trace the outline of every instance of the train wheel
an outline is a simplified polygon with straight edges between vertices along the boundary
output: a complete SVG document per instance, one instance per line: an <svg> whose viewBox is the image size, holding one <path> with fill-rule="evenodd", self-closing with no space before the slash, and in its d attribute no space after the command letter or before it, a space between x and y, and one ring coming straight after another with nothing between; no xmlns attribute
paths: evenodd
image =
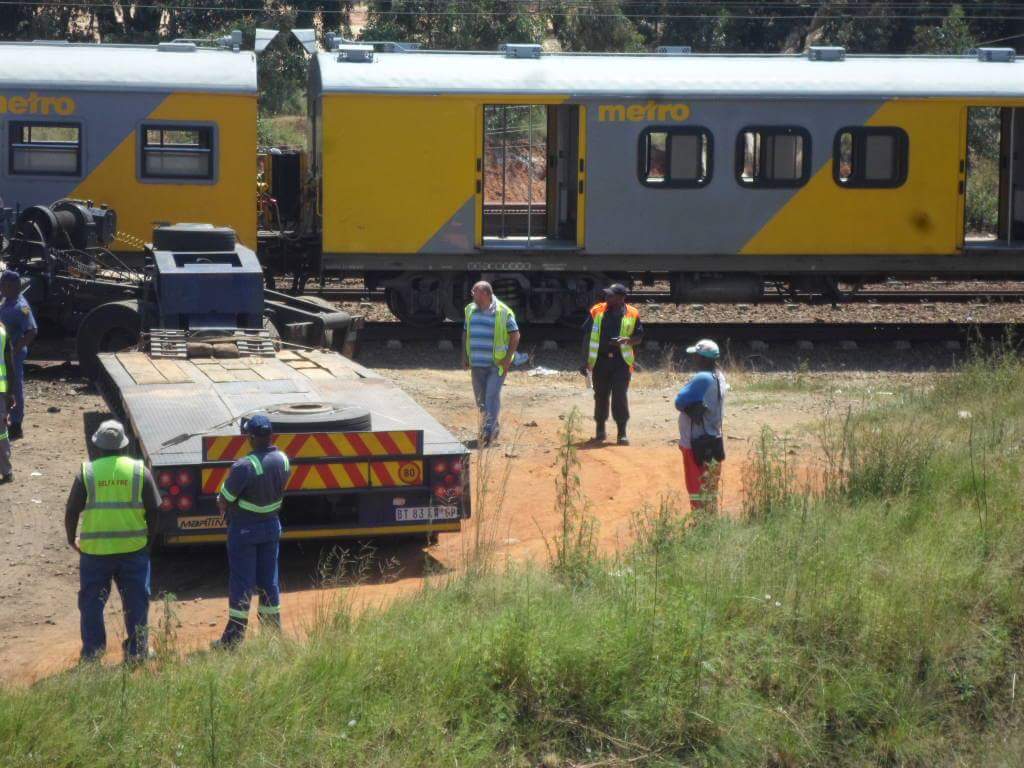
<svg viewBox="0 0 1024 768"><path fill-rule="evenodd" d="M444 303L441 296L444 281L440 276L426 275L418 275L407 279L400 284L387 287L385 291L385 297L388 308L401 322L420 327L437 325L443 322L445 318Z"/></svg>
<svg viewBox="0 0 1024 768"><path fill-rule="evenodd" d="M594 274L580 274L568 276L565 280L566 287L563 297L563 310L558 321L560 325L576 328L581 328L589 315L590 308L596 303L603 300L600 297L600 289L608 284L608 278L601 273Z"/></svg>

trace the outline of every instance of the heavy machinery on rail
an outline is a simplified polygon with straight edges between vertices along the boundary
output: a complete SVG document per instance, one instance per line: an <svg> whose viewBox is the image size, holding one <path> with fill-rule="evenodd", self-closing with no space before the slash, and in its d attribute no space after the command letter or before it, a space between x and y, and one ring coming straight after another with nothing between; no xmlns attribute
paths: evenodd
<svg viewBox="0 0 1024 768"><path fill-rule="evenodd" d="M427 324L460 319L469 283L483 277L529 322L574 321L606 280L667 281L675 301L757 301L772 283L791 293L840 296L847 287L882 278L1020 279L1024 273L1024 101L1024 66L1010 49L984 48L967 56L855 56L828 46L789 56L696 55L682 48L641 55L552 55L533 45L507 45L493 53L423 51L395 44L350 44L329 33L321 51L309 32L309 151L258 151L256 52L240 50L240 34L208 47L188 40L141 46L0 43L0 136L5 144L0 186L7 207L18 208L67 197L108 201L120 211L118 252L131 252L155 225L171 221L209 221L234 228L243 244L257 248L268 273L293 273L297 289L310 276L359 277L369 289L385 289L389 306L404 321ZM995 115L999 128L998 232L986 240L973 239L964 226L968 124L978 109ZM263 170L259 202L254 194L257 155Z"/></svg>

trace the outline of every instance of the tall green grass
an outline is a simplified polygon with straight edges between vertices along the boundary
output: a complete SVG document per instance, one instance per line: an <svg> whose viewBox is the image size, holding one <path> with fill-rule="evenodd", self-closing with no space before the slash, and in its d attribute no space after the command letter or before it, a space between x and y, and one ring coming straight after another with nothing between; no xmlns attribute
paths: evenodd
<svg viewBox="0 0 1024 768"><path fill-rule="evenodd" d="M884 408L824 420L821 465L798 467L768 432L754 448L742 518L704 516L690 523L667 503L634 516L638 544L628 552L601 559L579 534L588 524L572 478L574 458L565 441L561 490L573 509L553 555L554 567L468 569L469 576L434 580L420 596L356 617L342 608L318 620L307 640L255 639L235 655L198 655L132 672L86 669L57 676L28 690L0 692L0 764L7 766L747 766L1017 766L1023 760L1018 697L1024 610L1020 453L1024 447L1024 368L1007 355L972 363L928 392L908 394Z"/></svg>

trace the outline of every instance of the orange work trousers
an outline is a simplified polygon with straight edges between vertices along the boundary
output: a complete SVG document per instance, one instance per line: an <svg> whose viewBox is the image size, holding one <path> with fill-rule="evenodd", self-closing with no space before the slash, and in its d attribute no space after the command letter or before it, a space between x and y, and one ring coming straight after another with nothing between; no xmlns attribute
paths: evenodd
<svg viewBox="0 0 1024 768"><path fill-rule="evenodd" d="M720 475L720 467L716 464L710 465L698 463L691 449L680 446L683 462L685 483L692 511L697 511L713 505L717 500Z"/></svg>

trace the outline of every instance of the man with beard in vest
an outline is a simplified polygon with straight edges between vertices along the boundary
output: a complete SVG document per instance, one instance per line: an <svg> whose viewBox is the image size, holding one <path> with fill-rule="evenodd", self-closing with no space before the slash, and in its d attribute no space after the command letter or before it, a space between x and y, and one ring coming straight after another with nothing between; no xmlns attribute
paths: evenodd
<svg viewBox="0 0 1024 768"><path fill-rule="evenodd" d="M520 334L514 312L505 304L495 297L490 283L480 280L471 290L473 301L466 305L462 344L463 367L471 370L474 397L481 416L480 447L490 446L498 438L501 392L506 376L515 359L520 340Z"/></svg>

